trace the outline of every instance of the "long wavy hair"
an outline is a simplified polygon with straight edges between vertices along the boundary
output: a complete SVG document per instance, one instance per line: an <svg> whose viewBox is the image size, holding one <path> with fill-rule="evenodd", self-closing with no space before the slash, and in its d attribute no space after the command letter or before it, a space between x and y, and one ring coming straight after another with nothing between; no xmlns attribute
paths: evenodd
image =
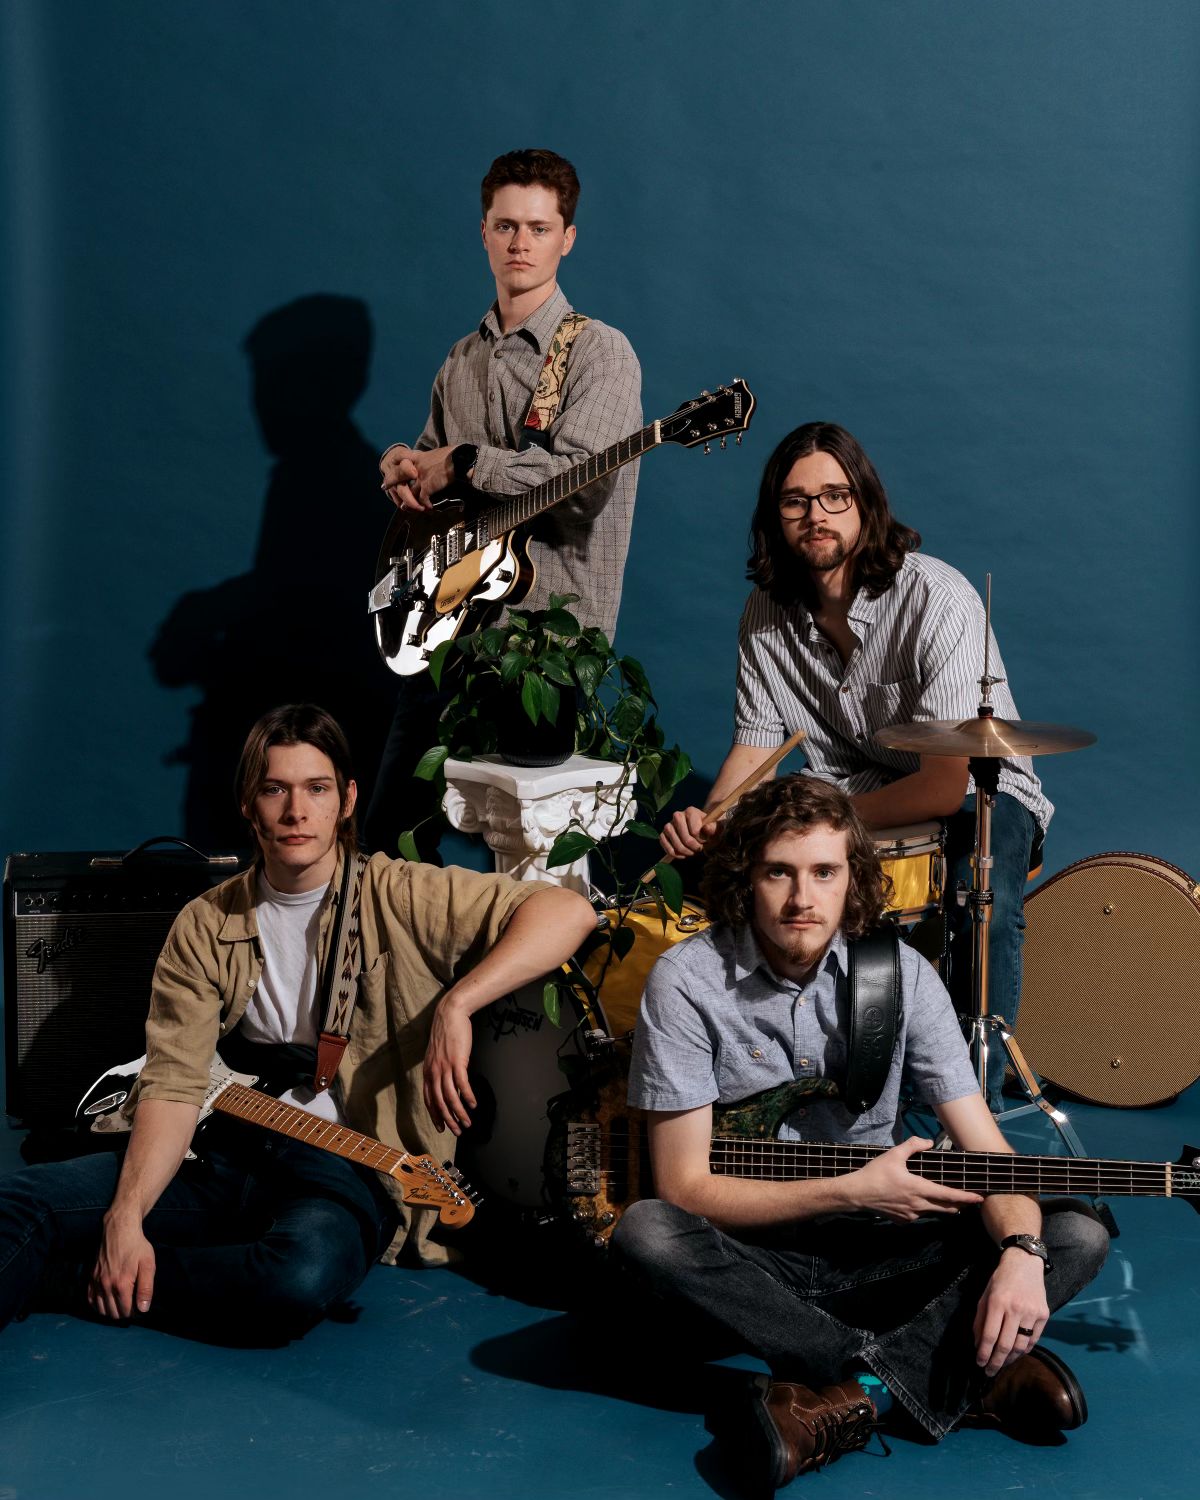
<svg viewBox="0 0 1200 1500"><path fill-rule="evenodd" d="M855 938L877 925L892 893L892 881L883 872L872 840L845 793L831 784L800 773L764 783L741 798L707 846L701 895L711 921L741 929L752 922L754 900L750 872L767 844L784 832L804 833L819 826L848 833L849 884L841 927L847 938Z"/></svg>
<svg viewBox="0 0 1200 1500"><path fill-rule="evenodd" d="M309 744L327 756L333 767L340 808L345 808L349 783L353 779L350 749L340 725L326 710L311 704L280 706L262 716L250 730L240 758L235 778L235 792L239 809L251 808L267 777L269 750L277 745ZM339 823L338 838L344 852L350 856L357 847L356 817L353 809ZM261 860L261 847L255 835L254 842L257 858Z"/></svg>
<svg viewBox="0 0 1200 1500"><path fill-rule="evenodd" d="M795 429L778 444L764 468L750 530L747 578L769 593L775 602L784 605L799 601L812 609L817 601L809 571L787 542L777 504L785 479L797 460L816 452L828 453L842 466L859 508L863 530L853 558L852 586L874 598L890 588L906 554L920 547L921 534L897 520L891 513L886 490L869 457L852 434L834 423L812 422Z"/></svg>

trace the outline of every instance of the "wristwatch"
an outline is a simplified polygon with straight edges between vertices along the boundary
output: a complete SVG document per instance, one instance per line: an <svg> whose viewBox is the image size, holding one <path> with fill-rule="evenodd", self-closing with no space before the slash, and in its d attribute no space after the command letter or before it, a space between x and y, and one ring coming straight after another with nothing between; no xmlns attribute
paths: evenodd
<svg viewBox="0 0 1200 1500"><path fill-rule="evenodd" d="M461 443L452 450L451 458L454 480L460 482L467 480L476 462L478 455L478 446L470 443Z"/></svg>
<svg viewBox="0 0 1200 1500"><path fill-rule="evenodd" d="M998 1245L1001 1252L1010 1248L1018 1248L1025 1252L1042 1260L1044 1264L1044 1272L1048 1273L1053 1267L1049 1258L1047 1246L1041 1238L1030 1234L1014 1234L1006 1237Z"/></svg>

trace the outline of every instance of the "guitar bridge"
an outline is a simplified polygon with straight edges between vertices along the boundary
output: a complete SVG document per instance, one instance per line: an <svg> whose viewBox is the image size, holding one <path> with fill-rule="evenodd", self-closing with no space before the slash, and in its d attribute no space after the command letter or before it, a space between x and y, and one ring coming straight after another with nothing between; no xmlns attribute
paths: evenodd
<svg viewBox="0 0 1200 1500"><path fill-rule="evenodd" d="M598 1125L571 1121L567 1127L566 1164L566 1183L568 1195L576 1196L595 1196L600 1190L601 1131Z"/></svg>

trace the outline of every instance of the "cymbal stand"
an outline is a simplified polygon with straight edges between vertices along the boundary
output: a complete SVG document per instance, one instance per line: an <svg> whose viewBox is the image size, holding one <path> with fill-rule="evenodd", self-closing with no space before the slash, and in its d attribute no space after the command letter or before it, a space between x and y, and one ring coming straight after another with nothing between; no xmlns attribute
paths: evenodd
<svg viewBox="0 0 1200 1500"><path fill-rule="evenodd" d="M990 1035L998 1033L1005 1053L1029 1102L999 1114L998 1121L1010 1120L1039 1110L1046 1115L1057 1130L1070 1154L1082 1158L1088 1155L1066 1114L1045 1098L1039 1081L1019 1048L1012 1028L1003 1016L991 1013L989 1005L989 973L990 929L993 905L991 824L998 788L1001 760L990 757L971 757L967 763L976 789L976 820L975 845L971 860L973 876L970 890L958 890L958 901L969 908L972 921L972 1013L962 1018L981 1094L986 1101ZM992 686L1003 680L989 675L991 594L991 576L989 572L986 585L985 652L978 717L989 718L995 713L990 701ZM1099 1198L1092 1200L1112 1237L1119 1232L1111 1210Z"/></svg>

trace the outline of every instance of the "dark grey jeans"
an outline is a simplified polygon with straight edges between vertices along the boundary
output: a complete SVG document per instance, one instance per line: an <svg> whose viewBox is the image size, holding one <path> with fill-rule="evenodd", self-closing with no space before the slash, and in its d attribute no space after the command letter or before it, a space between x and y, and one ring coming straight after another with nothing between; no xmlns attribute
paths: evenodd
<svg viewBox="0 0 1200 1500"><path fill-rule="evenodd" d="M613 1234L613 1248L661 1297L731 1335L740 1349L764 1359L775 1377L819 1388L843 1380L854 1370L869 1369L887 1384L899 1403L938 1441L952 1429L983 1387L983 1377L975 1361L972 1327L979 1299L995 1265L996 1251L975 1213L901 1225L853 1215L738 1239L715 1228L704 1219L658 1200L643 1200L627 1209ZM1108 1253L1108 1234L1087 1205L1062 1198L1043 1203L1045 1238L1053 1265L1045 1280L1051 1311L1065 1304L1098 1273Z"/></svg>

